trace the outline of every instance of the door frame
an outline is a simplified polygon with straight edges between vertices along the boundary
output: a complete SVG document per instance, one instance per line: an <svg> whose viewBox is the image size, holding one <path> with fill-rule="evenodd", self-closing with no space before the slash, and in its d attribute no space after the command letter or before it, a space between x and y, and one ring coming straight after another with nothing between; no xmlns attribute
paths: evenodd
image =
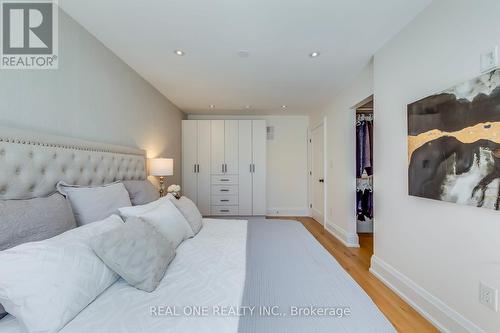
<svg viewBox="0 0 500 333"><path fill-rule="evenodd" d="M319 127L323 125L323 174L324 179L323 212L323 221L322 225L325 229L328 222L328 215L327 213L328 209L327 205L328 199L328 162L327 153L328 149L327 134L327 118L325 115L321 120L309 127L308 132L307 144L308 150L308 169L307 173L308 183L308 204L309 216L312 217L312 192L313 188L312 169L313 164L312 147L312 132ZM317 222L321 224L318 220Z"/></svg>

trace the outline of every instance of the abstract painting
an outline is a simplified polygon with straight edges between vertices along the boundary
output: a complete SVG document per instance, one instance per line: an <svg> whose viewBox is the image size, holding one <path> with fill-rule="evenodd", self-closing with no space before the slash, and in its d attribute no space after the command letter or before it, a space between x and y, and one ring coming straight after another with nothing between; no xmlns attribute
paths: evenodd
<svg viewBox="0 0 500 333"><path fill-rule="evenodd" d="M441 93L427 97L408 106L408 149L409 171L409 194L415 196L461 204L498 210L500 209L500 70L496 70L463 83Z"/></svg>

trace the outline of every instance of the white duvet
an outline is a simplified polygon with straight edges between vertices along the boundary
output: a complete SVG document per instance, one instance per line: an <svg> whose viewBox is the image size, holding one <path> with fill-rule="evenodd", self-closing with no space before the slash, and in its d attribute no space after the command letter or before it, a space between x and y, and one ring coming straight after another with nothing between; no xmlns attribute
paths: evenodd
<svg viewBox="0 0 500 333"><path fill-rule="evenodd" d="M135 289L121 279L106 290L61 330L62 333L133 332L161 333L170 332L206 332L235 333L238 329L238 316L231 316L231 309L241 304L245 279L247 222L240 220L226 220L204 219L202 229L194 238L186 240L178 247L176 256L168 268L165 276L156 291L149 293ZM0 333L20 333L22 330L14 317L8 316L0 321Z"/></svg>

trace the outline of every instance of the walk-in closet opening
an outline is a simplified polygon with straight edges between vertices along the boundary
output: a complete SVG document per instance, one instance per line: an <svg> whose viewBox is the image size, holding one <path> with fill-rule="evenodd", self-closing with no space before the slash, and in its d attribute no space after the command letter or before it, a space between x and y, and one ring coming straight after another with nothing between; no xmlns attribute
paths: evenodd
<svg viewBox="0 0 500 333"><path fill-rule="evenodd" d="M373 240L374 209L373 202L373 142L373 98L371 97L356 108L356 123L355 121L356 134L356 225L360 246L372 248Z"/></svg>

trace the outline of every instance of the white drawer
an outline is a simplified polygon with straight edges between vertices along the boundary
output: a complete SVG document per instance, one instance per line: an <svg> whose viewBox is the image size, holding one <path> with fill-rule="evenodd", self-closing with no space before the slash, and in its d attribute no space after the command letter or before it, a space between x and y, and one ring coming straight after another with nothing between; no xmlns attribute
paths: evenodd
<svg viewBox="0 0 500 333"><path fill-rule="evenodd" d="M229 215L234 216L238 215L238 206L212 206L211 209L211 215L216 216Z"/></svg>
<svg viewBox="0 0 500 333"><path fill-rule="evenodd" d="M211 201L213 205L221 206L228 205L238 205L238 196L212 196Z"/></svg>
<svg viewBox="0 0 500 333"><path fill-rule="evenodd" d="M213 181L211 183L215 185L227 185L238 184L238 176L232 175L227 175L229 176L223 175L212 175L211 181Z"/></svg>
<svg viewBox="0 0 500 333"><path fill-rule="evenodd" d="M236 185L212 185L212 195L237 195L238 193L238 186Z"/></svg>

